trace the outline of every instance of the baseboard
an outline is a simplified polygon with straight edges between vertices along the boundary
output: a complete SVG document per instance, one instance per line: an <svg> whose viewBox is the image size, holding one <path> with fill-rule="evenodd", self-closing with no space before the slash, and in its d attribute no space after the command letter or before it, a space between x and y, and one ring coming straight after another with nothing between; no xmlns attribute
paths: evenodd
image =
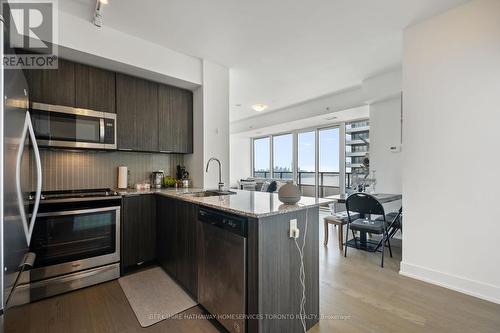
<svg viewBox="0 0 500 333"><path fill-rule="evenodd" d="M466 278L445 273L415 265L401 262L399 273L404 276L412 278L436 285L459 292L482 299L495 303L500 304L500 287L472 280Z"/></svg>

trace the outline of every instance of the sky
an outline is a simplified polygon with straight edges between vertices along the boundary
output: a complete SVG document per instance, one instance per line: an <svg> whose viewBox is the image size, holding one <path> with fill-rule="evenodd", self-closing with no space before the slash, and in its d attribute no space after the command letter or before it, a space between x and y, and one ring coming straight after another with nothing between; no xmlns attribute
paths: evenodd
<svg viewBox="0 0 500 333"><path fill-rule="evenodd" d="M333 128L319 131L319 172L339 172L339 128ZM298 163L300 171L315 171L315 131L298 133ZM292 134L285 134L287 135L274 136L273 144L274 162L274 167L285 167L291 170L292 166L293 138ZM255 170L269 170L269 165L270 143L270 138L262 138L254 141L255 165Z"/></svg>

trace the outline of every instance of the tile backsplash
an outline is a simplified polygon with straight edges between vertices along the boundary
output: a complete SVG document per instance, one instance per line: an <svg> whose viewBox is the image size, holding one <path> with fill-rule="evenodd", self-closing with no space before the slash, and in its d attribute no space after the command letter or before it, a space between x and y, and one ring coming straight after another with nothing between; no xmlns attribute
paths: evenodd
<svg viewBox="0 0 500 333"><path fill-rule="evenodd" d="M176 166L183 163L183 154L165 154L143 153L115 151L111 152L89 151L71 151L51 149L41 149L42 170L43 174L42 187L43 191L52 190L64 190L94 188L117 188L117 167L123 165L128 167L130 176L129 183L133 186L136 182L149 181L151 172L157 170L164 170L166 175L175 176ZM31 184L35 185L35 168L31 167Z"/></svg>

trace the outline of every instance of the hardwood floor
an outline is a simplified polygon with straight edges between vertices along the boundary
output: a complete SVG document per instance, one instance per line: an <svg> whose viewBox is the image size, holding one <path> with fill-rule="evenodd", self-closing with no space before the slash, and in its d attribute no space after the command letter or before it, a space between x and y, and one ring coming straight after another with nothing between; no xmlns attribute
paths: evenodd
<svg viewBox="0 0 500 333"><path fill-rule="evenodd" d="M320 311L323 316L328 316L308 332L403 332L407 333L416 332L498 332L500 325L500 305L491 303L443 288L398 275L401 254L401 245L394 242L394 258L390 258L387 251L386 256L385 268L380 268L380 254L372 254L349 248L347 259L341 255L336 242L336 232L331 225L329 247L320 246ZM10 333L105 332L122 332L126 333L139 332L219 332L208 320L168 319L145 329L141 328L117 281L113 281L8 310L6 319L7 325L6 332ZM185 312L186 315L195 315L203 313L198 306ZM321 233L320 240L324 239Z"/></svg>

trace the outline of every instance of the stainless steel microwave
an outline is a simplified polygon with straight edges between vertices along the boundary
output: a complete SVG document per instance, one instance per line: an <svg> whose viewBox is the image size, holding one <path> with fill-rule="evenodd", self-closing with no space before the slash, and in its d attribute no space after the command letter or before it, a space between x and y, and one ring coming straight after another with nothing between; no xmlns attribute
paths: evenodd
<svg viewBox="0 0 500 333"><path fill-rule="evenodd" d="M39 103L31 103L30 105L34 131L39 146L69 148L98 149L116 149L116 114L85 109Z"/></svg>

